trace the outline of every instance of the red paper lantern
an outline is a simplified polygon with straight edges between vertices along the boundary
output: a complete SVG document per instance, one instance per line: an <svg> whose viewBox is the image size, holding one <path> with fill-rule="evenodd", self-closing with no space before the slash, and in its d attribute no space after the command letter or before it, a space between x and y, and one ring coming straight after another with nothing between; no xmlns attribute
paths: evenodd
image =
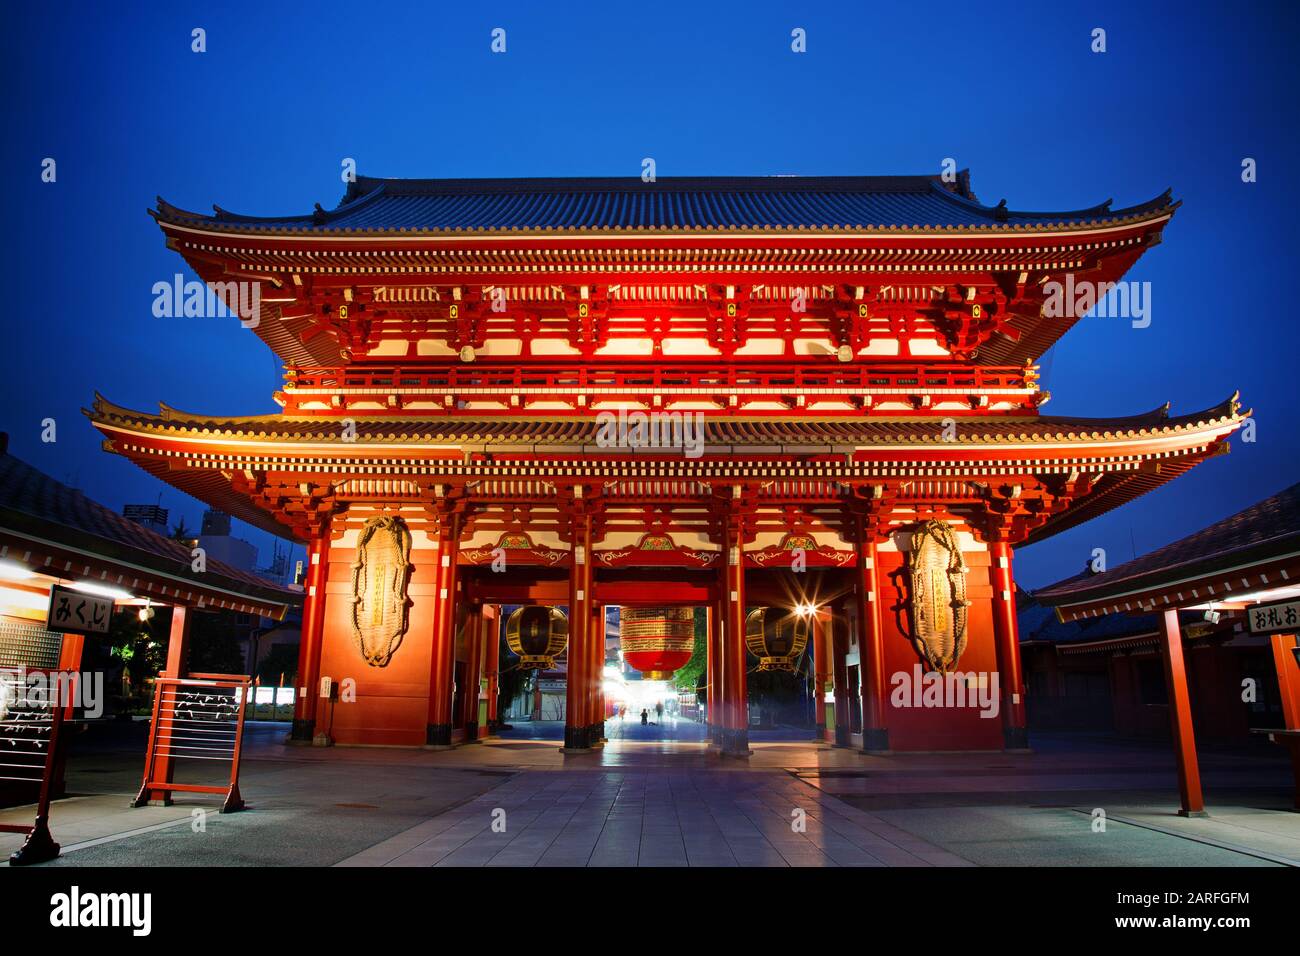
<svg viewBox="0 0 1300 956"><path fill-rule="evenodd" d="M620 614L620 636L624 660L650 680L665 680L690 660L694 649L694 610L689 607L669 608L622 608Z"/></svg>

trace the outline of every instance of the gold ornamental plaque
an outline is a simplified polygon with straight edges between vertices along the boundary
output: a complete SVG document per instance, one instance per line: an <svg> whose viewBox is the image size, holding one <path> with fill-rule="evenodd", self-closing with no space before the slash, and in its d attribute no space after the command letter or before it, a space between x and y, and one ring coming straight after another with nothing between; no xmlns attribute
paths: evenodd
<svg viewBox="0 0 1300 956"><path fill-rule="evenodd" d="M370 666L386 667L399 646L408 626L408 599L407 590L411 568L410 563L411 535L401 518L386 516L368 519L359 538L352 579L353 599L353 630L361 655Z"/></svg>
<svg viewBox="0 0 1300 956"><path fill-rule="evenodd" d="M933 670L946 674L955 667L967 644L967 629L966 568L955 536L950 525L931 519L914 531L908 560L911 582L912 640L918 652Z"/></svg>

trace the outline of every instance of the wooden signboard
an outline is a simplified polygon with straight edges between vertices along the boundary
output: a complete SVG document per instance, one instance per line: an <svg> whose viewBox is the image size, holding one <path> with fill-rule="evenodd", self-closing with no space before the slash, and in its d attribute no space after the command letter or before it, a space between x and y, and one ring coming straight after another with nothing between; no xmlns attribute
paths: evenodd
<svg viewBox="0 0 1300 956"><path fill-rule="evenodd" d="M60 585L52 585L50 595L50 601L46 626L49 631L68 633L108 633L111 625L114 603L113 598L86 593Z"/></svg>
<svg viewBox="0 0 1300 956"><path fill-rule="evenodd" d="M1246 610L1250 633L1267 635L1300 631L1300 599L1290 600L1252 606Z"/></svg>

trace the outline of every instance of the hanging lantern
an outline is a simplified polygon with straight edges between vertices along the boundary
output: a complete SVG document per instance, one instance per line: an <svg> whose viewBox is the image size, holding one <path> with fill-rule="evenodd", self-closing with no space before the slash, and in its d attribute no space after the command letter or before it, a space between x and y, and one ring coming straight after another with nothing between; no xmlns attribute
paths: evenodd
<svg viewBox="0 0 1300 956"><path fill-rule="evenodd" d="M564 649L568 640L568 622L565 614L556 607L534 605L517 608L509 617L506 624L506 639L510 650L520 657L520 668L548 670L555 666L555 659Z"/></svg>
<svg viewBox="0 0 1300 956"><path fill-rule="evenodd" d="M694 649L694 612L692 607L674 607L670 608L622 608L620 612L620 635L623 657L628 664L642 673L647 680L666 680L689 661Z"/></svg>
<svg viewBox="0 0 1300 956"><path fill-rule="evenodd" d="M759 671L795 671L795 660L802 655L807 645L813 617L777 607L760 607L747 614L745 631L747 647L750 653L759 658Z"/></svg>

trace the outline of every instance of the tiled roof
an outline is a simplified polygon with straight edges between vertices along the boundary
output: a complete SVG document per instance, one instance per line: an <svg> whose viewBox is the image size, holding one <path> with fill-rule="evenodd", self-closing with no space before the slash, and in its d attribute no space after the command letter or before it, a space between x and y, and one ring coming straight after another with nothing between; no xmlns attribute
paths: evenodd
<svg viewBox="0 0 1300 956"><path fill-rule="evenodd" d="M1047 416L970 418L958 420L954 447L1024 443L1073 443L1162 437L1233 423L1245 416L1234 396L1215 408L1182 416L1167 416L1163 408L1137 417L1097 419ZM359 417L355 422L355 439L350 445L441 442L465 444L522 445L542 444L595 445L600 427L596 419ZM881 417L850 419L788 420L717 418L706 415L704 440L707 445L876 445L881 447L935 444L939 439L939 421L933 417ZM161 434L254 438L268 441L313 442L340 440L338 420L319 416L291 417L273 415L223 418L188 414L164 406L159 414L137 412L115 405L97 394L94 409L85 412L93 421L139 428Z"/></svg>
<svg viewBox="0 0 1300 956"><path fill-rule="evenodd" d="M1300 487L1299 483L1234 515L1140 557L1099 574L1082 573L1034 592L1036 597L1058 605L1095 600L1120 590L1128 591L1147 586L1157 586L1165 580L1181 579L1300 551Z"/></svg>
<svg viewBox="0 0 1300 956"><path fill-rule="evenodd" d="M190 548L135 523L87 497L81 491L68 487L9 453L0 453L0 528L37 534L54 544L82 548L109 560L133 561L173 575L280 604L297 602L301 595L258 576L209 557L203 575L192 573Z"/></svg>
<svg viewBox="0 0 1300 956"><path fill-rule="evenodd" d="M161 414L147 414L119 407L98 396L88 415L112 442L112 450L125 455L156 477L270 532L287 533L230 486L229 477L213 465L212 444L237 439L249 446L246 454L291 457L300 443L304 457L322 456L321 444L337 442L337 468L342 472L368 469L375 460L387 468L408 453L413 467L450 468L445 453L451 448L459 470L482 477L497 467L510 468L513 455L558 456L560 468L579 455L601 466L614 462L635 469L639 456L625 449L601 447L594 419L358 417L355 437L344 445L338 418L267 416L228 418L188 415L163 406ZM1087 456L1087 442L1129 442L1160 460L1160 468L1105 468L1090 494L1034 531L1030 540L1039 540L1112 509L1172 480L1220 448L1219 442L1239 426L1244 417L1235 397L1217 407L1194 415L1166 417L1164 408L1144 415L1118 419L1008 418L963 419L954 442L942 442L943 450L971 456L973 450L989 449L983 462L973 462L965 474L976 475L989 461L996 466L1013 444L1032 447L1044 458L1077 463ZM702 468L731 468L731 462L771 455L776 461L810 459L833 454L844 457L843 467L855 467L846 454L861 447L886 453L916 449L927 457L938 449L936 417L787 420L706 419ZM173 451L154 453L134 446L146 435L164 442L192 443L196 467L176 469ZM1097 453L1106 460L1131 459L1124 447ZM260 441L281 443L274 452L255 447ZM1150 452L1150 441L1164 439L1164 447ZM419 453L434 452L428 463ZM1175 449L1179 435L1189 436Z"/></svg>
<svg viewBox="0 0 1300 956"><path fill-rule="evenodd" d="M1037 600L1038 591L1031 595L1019 590L1017 597L1017 619L1020 642L1039 641L1062 645L1124 638L1155 633L1159 627L1158 615L1152 614L1109 614L1079 621L1061 622L1052 607Z"/></svg>
<svg viewBox="0 0 1300 956"><path fill-rule="evenodd" d="M825 230L1018 231L1095 226L1141 220L1177 207L1168 192L1142 205L1112 211L1110 201L1078 211L1023 212L982 205L974 198L964 172L955 183L944 183L939 176L769 177L665 177L649 183L637 178L489 179L390 179L358 177L335 209L294 216L251 217L216 208L211 215L185 211L160 199L152 214L162 222L243 233L300 234L498 232L580 232L606 230L692 231L697 230Z"/></svg>

